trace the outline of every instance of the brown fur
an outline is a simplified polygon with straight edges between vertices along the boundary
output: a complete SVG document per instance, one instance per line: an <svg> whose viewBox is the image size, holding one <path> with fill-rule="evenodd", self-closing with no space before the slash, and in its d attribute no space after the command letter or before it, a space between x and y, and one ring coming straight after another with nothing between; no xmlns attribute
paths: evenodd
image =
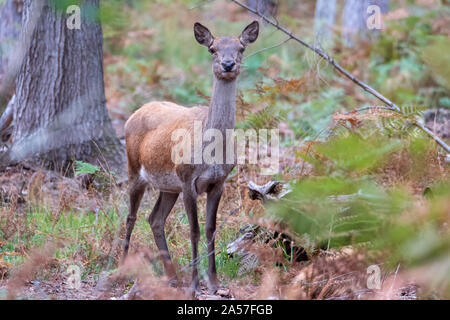
<svg viewBox="0 0 450 320"><path fill-rule="evenodd" d="M198 107L188 108L169 102L152 102L143 106L130 117L125 126L126 144L130 177L139 174L139 170L143 165L148 172L159 172L164 173L175 172L176 168L171 158L171 152L172 148L177 142L171 140L171 135L174 130L182 128L192 131L193 129L194 121L205 121L208 114L208 107Z"/></svg>

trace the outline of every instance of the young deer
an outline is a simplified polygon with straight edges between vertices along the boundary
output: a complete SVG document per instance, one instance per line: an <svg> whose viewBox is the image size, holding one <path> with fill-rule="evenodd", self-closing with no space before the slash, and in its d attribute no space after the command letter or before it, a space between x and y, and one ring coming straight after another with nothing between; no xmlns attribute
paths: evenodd
<svg viewBox="0 0 450 320"><path fill-rule="evenodd" d="M177 278L169 253L164 231L165 222L181 191L189 222L192 247L193 270L192 277L192 288L197 291L199 284L197 265L198 261L198 243L200 235L197 213L197 196L207 192L206 219L206 235L208 243L209 262L208 273L208 285L211 291L217 290L217 280L214 251L214 235L216 228L216 215L221 197L224 183L235 164L175 164L171 159L172 149L177 142L172 141L172 131L185 128L188 132L193 132L194 121L202 123L202 130L213 129L220 130L224 137L227 129L234 129L235 122L236 81L240 71L241 62L245 48L257 39L259 31L259 23L255 21L246 27L239 38L227 37L214 38L208 29L199 23L195 23L194 32L197 42L207 47L213 58L212 68L214 76L213 92L210 107L197 107L187 108L168 102L152 102L143 106L130 117L125 126L130 189L130 206L126 224L126 237L124 245L124 259L127 254L131 235L135 222L138 208L148 183L160 191L159 197L148 219L168 277L175 285ZM202 150L206 147L203 143Z"/></svg>

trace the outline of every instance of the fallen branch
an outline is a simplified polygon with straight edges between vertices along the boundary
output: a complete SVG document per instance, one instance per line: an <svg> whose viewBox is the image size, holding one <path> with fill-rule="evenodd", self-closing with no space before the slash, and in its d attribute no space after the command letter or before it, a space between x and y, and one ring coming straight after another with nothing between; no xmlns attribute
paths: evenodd
<svg viewBox="0 0 450 320"><path fill-rule="evenodd" d="M250 181L248 185L248 191L250 199L255 200L260 200L264 203L268 200L279 200L291 191L288 185L283 184L282 182L276 181L272 181L262 186L258 185L251 181Z"/></svg>
<svg viewBox="0 0 450 320"><path fill-rule="evenodd" d="M377 91L362 81L356 78L342 67L335 60L322 50L309 44L301 39L286 28L280 25L278 21L274 21L261 13L238 0L229 0L258 16L268 23L289 36L289 40L292 39L311 50L324 59L342 74L367 92L374 96L388 106L390 110L403 114L400 108L394 103ZM450 147L439 137L432 132L422 124L418 122L412 124L421 129L440 145L447 153L450 153Z"/></svg>

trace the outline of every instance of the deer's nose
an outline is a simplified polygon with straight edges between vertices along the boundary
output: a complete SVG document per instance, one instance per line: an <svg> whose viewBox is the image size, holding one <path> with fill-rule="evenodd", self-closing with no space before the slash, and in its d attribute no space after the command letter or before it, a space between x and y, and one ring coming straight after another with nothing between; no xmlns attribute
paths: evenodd
<svg viewBox="0 0 450 320"><path fill-rule="evenodd" d="M221 64L224 71L228 72L232 71L233 67L234 69L235 63L235 62L231 60L228 60L221 63Z"/></svg>

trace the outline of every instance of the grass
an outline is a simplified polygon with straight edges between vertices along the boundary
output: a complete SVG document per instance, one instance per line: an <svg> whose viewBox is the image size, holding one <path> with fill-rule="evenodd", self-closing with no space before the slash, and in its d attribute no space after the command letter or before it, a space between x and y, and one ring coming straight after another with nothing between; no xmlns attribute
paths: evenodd
<svg viewBox="0 0 450 320"><path fill-rule="evenodd" d="M55 258L61 270L67 269L70 265L75 264L82 267L84 278L97 275L104 271L112 272L118 268L122 250L121 240L124 236L124 229L127 212L126 203L122 203L120 212L107 206L95 212L84 209L80 210L70 209L66 211L58 212L44 205L34 205L27 210L20 222L20 232L1 244L0 253L22 252L17 255L4 255L2 260L13 268L21 265L27 258L26 252L35 248L39 248L50 242L60 243L60 247L55 251ZM171 214L166 225L166 237L172 257L182 272L180 276L184 277L190 275L191 247L188 221L184 209L176 208ZM218 232L216 244L217 251L216 262L218 271L225 281L229 281L237 276L237 271L239 267L239 260L228 256L226 252L226 245L233 240L237 230L237 225L226 225ZM152 206L147 203L141 205L133 233L130 252L142 248L150 248L150 252L157 255L157 250L147 218ZM202 258L199 264L199 273L202 277L206 275L208 266L207 249L207 242L205 238L204 221L201 222L201 240L199 244L199 253ZM158 276L164 276L162 264L158 261L151 265ZM202 221L203 211L199 211L199 215ZM1 212L7 213L7 209Z"/></svg>

